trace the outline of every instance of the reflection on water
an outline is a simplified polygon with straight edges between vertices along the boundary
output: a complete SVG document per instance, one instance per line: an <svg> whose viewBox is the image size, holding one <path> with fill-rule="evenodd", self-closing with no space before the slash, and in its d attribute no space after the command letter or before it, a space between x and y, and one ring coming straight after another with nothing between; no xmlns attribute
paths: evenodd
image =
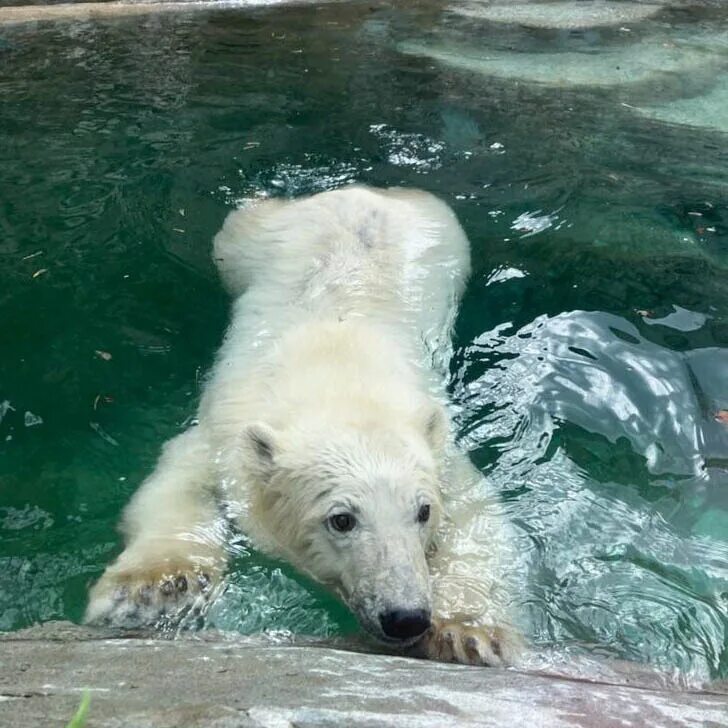
<svg viewBox="0 0 728 728"><path fill-rule="evenodd" d="M706 2L701 7L644 9L620 24L571 29L553 15L524 25L418 4L417 10L374 4L235 10L1 28L0 260L5 277L0 300L0 629L14 629L45 618L81 618L87 585L121 546L114 528L121 508L156 458L161 443L184 427L195 408L200 382L224 331L227 303L208 260L210 241L230 206L250 196L303 194L357 181L425 187L452 203L473 242L474 273L457 326L451 373L459 430L479 467L498 485L517 529L522 596L535 646L566 661L587 654L634 659L687 671L698 679L728 675L728 258L728 163L723 122L728 16L722 5ZM356 629L346 610L296 575L239 545L231 582L208 616L209 624L246 632L267 629L331 636Z"/></svg>
<svg viewBox="0 0 728 728"><path fill-rule="evenodd" d="M468 387L463 396L483 401L481 386L492 389L510 381L523 392L518 399L528 401L530 419L544 432L553 433L559 422L565 422L603 437L613 444L625 437L635 454L643 455L648 472L699 476L706 466L701 451L705 431L717 429L712 413L701 411L690 377L691 371L683 356L641 339L635 326L616 316L600 312L590 313L576 311L552 317L541 316L511 335L502 326L494 336L490 331L477 338L467 352L477 362L485 355L491 364L498 364L487 376ZM551 441L536 437L539 450L546 451Z"/></svg>
<svg viewBox="0 0 728 728"><path fill-rule="evenodd" d="M510 511L523 530L523 540L533 551L527 567L528 602L536 631L545 640L561 643L579 639L612 654L649 661L668 654L675 665L690 666L696 653L717 669L724 644L728 551L725 486L728 481L725 469L710 467L712 453L728 453L728 430L715 420L715 384L725 382L728 353L719 349L678 354L648 341L626 320L608 313L574 311L550 317L542 316L516 331L507 323L477 337L463 352L456 391L463 405L463 437L476 448L486 442L489 475L507 495ZM707 511L717 514L716 531L707 534L699 522ZM698 492L708 495L693 506L692 519L681 503ZM691 363L692 354L703 355L706 367L697 374Z"/></svg>

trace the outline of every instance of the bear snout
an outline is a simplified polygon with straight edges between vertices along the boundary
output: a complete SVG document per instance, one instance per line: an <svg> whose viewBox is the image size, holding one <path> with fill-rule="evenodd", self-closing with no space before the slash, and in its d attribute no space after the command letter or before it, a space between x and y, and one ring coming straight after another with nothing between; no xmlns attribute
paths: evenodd
<svg viewBox="0 0 728 728"><path fill-rule="evenodd" d="M431 627L431 621L429 611L419 609L415 610L401 609L390 610L379 615L379 620L384 634L389 638L399 640L410 640L423 634Z"/></svg>

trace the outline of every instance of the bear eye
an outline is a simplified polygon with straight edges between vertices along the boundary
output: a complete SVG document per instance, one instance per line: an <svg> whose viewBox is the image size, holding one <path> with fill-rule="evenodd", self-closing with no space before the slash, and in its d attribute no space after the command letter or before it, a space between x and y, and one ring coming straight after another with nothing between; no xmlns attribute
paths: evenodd
<svg viewBox="0 0 728 728"><path fill-rule="evenodd" d="M420 523L425 523L429 520L430 516L430 512L431 508L429 504L423 504L418 511L417 520Z"/></svg>
<svg viewBox="0 0 728 728"><path fill-rule="evenodd" d="M347 532L352 530L356 524L356 519L351 513L340 513L331 516L329 519L330 526L335 530L339 532Z"/></svg>

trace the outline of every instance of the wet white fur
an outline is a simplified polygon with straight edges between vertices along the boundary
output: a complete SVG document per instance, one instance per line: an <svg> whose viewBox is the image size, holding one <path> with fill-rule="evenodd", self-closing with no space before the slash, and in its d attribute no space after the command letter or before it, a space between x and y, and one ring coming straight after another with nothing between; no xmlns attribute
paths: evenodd
<svg viewBox="0 0 728 728"><path fill-rule="evenodd" d="M265 200L230 213L214 242L214 256L224 282L235 299L231 325L206 384L199 410L199 425L168 442L155 471L140 488L124 514L126 549L93 590L87 618L98 619L111 609L113 588L145 571L203 569L218 576L224 568L225 548L220 538L218 502L222 499L242 530L264 551L287 560L341 595L369 631L381 638L378 614L392 608L432 608L433 616L471 623L501 625L505 622L502 564L509 537L485 481L452 442L444 392L444 368L449 357L450 330L470 268L468 242L451 209L434 196L415 190L351 187L294 201ZM358 526L347 534L338 534L326 525L327 516L343 510L356 512ZM432 516L426 526L417 522L418 508L430 503Z"/></svg>

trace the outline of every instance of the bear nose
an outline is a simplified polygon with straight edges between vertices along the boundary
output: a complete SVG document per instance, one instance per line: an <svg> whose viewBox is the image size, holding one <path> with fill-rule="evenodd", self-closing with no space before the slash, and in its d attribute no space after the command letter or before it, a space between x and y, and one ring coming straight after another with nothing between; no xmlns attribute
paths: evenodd
<svg viewBox="0 0 728 728"><path fill-rule="evenodd" d="M429 629L431 625L429 612L425 610L394 610L382 613L379 617L381 626L385 635L391 638L403 640L413 638L421 635Z"/></svg>

